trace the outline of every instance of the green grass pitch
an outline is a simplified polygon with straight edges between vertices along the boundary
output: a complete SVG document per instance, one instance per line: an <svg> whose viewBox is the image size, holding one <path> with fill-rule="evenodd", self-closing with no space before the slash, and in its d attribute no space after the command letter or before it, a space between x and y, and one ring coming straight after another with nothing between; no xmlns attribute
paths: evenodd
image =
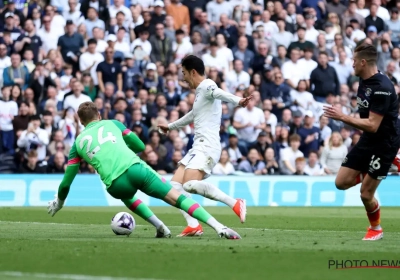
<svg viewBox="0 0 400 280"><path fill-rule="evenodd" d="M79 279L83 280L138 279L235 279L280 279L284 280L301 279L310 280L349 279L354 280L378 277L383 280L400 279L400 269L358 269L338 270L328 267L329 260L397 260L400 265L400 208L382 208L382 224L386 234L383 240L372 242L361 241L368 224L364 209L360 208L299 208L269 207L249 208L246 224L240 224L239 220L228 207L211 207L207 208L218 220L238 231L242 236L243 240L230 240L220 239L212 229L204 226L205 234L200 238L184 238L154 239L155 230L134 214L137 226L134 232L129 238L122 236L115 236L110 229L110 221L117 212L129 210L118 207L87 208L65 207L53 219L48 215L45 208L0 208L0 279ZM177 209L170 207L153 207L154 212L169 226L175 237L184 227L184 221Z"/></svg>

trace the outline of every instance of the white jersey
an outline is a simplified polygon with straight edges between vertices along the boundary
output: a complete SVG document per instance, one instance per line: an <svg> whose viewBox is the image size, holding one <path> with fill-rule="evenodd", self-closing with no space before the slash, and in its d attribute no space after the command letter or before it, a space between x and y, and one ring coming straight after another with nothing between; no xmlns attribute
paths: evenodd
<svg viewBox="0 0 400 280"><path fill-rule="evenodd" d="M220 137L219 134L221 122L222 108L221 100L238 106L239 102L241 98L220 89L212 79L204 79L199 85L196 90L196 97L191 111L183 117L176 121L168 125L170 130L181 128L193 122L194 124L194 140L193 149L199 148L206 151L208 155L213 159L216 164L219 160L221 151Z"/></svg>

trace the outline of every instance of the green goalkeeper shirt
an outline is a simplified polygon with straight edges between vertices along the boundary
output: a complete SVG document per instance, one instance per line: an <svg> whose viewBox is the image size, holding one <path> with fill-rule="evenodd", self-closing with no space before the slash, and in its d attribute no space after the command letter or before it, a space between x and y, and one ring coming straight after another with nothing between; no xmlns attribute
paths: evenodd
<svg viewBox="0 0 400 280"><path fill-rule="evenodd" d="M144 150L144 144L139 138L121 123L115 120L105 120L101 121L96 121L89 123L86 127L76 139L72 147L69 155L68 164L63 180L59 187L58 195L59 199L64 200L68 194L70 185L78 172L81 159L85 160L89 164L96 170L106 187L110 187L112 182L127 170L131 166L136 163L140 162L140 158L135 154Z"/></svg>

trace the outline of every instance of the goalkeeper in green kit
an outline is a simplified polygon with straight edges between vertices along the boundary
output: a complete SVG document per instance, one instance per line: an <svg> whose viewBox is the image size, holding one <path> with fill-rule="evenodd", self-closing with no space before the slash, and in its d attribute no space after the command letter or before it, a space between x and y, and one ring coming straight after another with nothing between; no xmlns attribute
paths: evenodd
<svg viewBox="0 0 400 280"><path fill-rule="evenodd" d="M137 189L148 195L162 200L171 205L183 210L195 218L207 224L215 230L219 236L229 239L241 239L240 235L234 231L221 224L196 202L180 193L176 190L135 154L143 151L145 147L141 140L121 123L115 120L101 120L97 107L93 102L84 102L79 106L78 115L81 123L86 127L77 138L71 149L66 170L55 199L49 202L48 213L54 216L63 206L71 185L78 171L81 159L93 166L106 186L108 192L112 197L122 200L126 206L141 217L155 226L157 230L156 237L171 237L170 231L152 212L148 207L135 197Z"/></svg>

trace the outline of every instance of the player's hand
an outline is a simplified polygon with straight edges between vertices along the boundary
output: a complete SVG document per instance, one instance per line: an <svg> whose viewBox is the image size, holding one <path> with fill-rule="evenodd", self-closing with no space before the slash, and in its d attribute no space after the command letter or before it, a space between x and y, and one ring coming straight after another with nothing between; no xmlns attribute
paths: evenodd
<svg viewBox="0 0 400 280"><path fill-rule="evenodd" d="M341 121L343 116L344 116L343 111L342 113L341 108L334 106L324 106L323 108L324 112L324 116L332 119Z"/></svg>
<svg viewBox="0 0 400 280"><path fill-rule="evenodd" d="M48 202L48 208L47 206L48 211L48 214L51 214L52 218L61 208L62 210L63 204L64 206L64 201L59 199L56 193L54 200Z"/></svg>
<svg viewBox="0 0 400 280"><path fill-rule="evenodd" d="M242 98L239 102L239 106L244 107L246 107L251 99L253 98L253 97L252 93L251 95L245 98Z"/></svg>
<svg viewBox="0 0 400 280"><path fill-rule="evenodd" d="M158 125L158 129L161 134L167 134L169 130L169 129L168 125Z"/></svg>

